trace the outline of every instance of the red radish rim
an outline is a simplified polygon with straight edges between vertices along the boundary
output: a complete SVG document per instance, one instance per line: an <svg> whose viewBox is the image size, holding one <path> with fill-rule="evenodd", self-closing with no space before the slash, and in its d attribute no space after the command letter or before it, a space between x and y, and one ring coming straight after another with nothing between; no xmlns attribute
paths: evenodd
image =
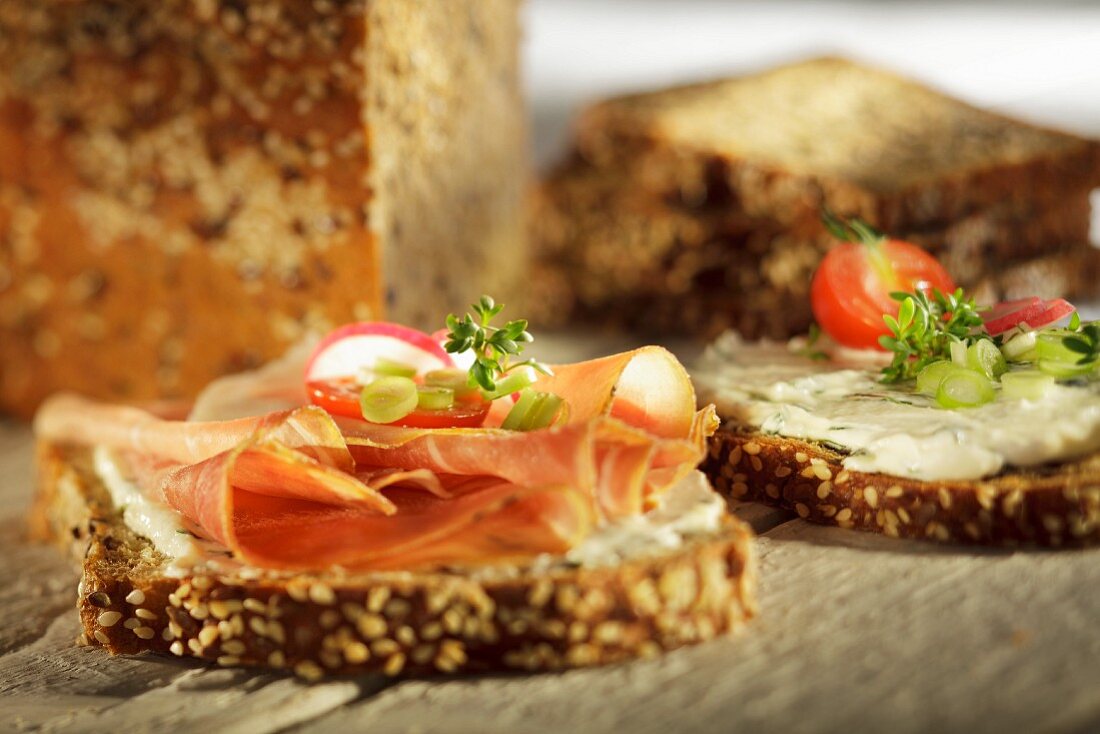
<svg viewBox="0 0 1100 734"><path fill-rule="evenodd" d="M985 320L985 329L990 335L995 336L1006 332L1021 325L1025 325L1028 329L1040 329L1055 323L1071 314L1077 309L1063 298L1045 300L1035 297L1029 299L1020 299L995 305L990 311L999 315ZM1024 304L1010 311L1004 307L1018 304Z"/></svg>
<svg viewBox="0 0 1100 734"><path fill-rule="evenodd" d="M439 362L436 368L455 367L453 359L433 337L421 331L398 324L387 322L358 322L339 327L324 337L314 350L307 362L304 374L306 381L336 377L341 375L335 374L315 375L315 365L333 346L351 338L376 336L392 339L407 344ZM386 357L385 352L378 352L375 357Z"/></svg>

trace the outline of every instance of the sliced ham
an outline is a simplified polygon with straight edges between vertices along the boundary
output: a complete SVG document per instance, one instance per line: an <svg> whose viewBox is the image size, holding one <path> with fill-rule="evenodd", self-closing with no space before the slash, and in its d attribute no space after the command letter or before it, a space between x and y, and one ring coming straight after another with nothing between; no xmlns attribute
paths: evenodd
<svg viewBox="0 0 1100 734"><path fill-rule="evenodd" d="M293 406L286 378L293 365L262 371L235 385L268 406L272 395L281 395L285 409L249 416L247 401L234 400L231 411L221 412L215 398L226 392L220 387L207 393L202 414L230 416L218 421L171 421L132 407L102 405L73 395L50 399L36 419L36 432L46 441L106 446L128 461L140 486L179 511L204 533L229 547L237 557L260 566L293 569L338 565L350 568L410 568L422 565L512 560L541 553L560 553L583 538L599 521L640 513L703 458L706 437L717 427L713 408L695 411L693 389L685 371L666 350L651 347L584 363L558 366L534 387L563 396L572 408L567 424L523 433L494 428L442 429L401 428L333 417L313 406Z"/></svg>

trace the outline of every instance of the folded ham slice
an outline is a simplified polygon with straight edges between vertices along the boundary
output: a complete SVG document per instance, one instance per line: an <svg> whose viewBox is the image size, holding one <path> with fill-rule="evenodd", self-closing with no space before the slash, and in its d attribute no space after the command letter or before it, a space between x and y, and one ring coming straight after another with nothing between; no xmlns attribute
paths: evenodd
<svg viewBox="0 0 1100 734"><path fill-rule="evenodd" d="M444 564L506 562L543 553L562 553L585 537L599 522L642 512L652 500L698 464L717 422L712 406L697 412L688 375L670 353L652 346L594 361L554 367L554 376L540 380L535 389L555 392L571 404L567 424L523 433L496 428L422 429L384 426L330 416L316 407L300 406L247 416L248 403L234 393L234 419L214 421L171 421L133 407L104 405L66 394L49 400L35 419L37 436L50 442L105 446L126 462L142 490L175 508L205 535L227 546L238 558L258 566L282 569L318 569L337 565L351 569L406 568ZM249 394L262 396L267 409L273 394L288 395L285 371L269 370L231 378ZM224 382L199 400L206 412L218 413L211 395L226 394Z"/></svg>

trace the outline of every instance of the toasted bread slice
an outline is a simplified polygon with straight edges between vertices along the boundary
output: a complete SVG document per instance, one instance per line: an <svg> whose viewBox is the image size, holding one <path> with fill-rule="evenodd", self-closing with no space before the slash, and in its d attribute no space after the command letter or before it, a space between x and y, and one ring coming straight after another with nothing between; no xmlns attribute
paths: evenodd
<svg viewBox="0 0 1100 734"><path fill-rule="evenodd" d="M263 666L291 670L307 680L327 675L378 672L391 676L501 670L548 670L595 665L641 657L736 631L755 611L755 569L749 528L735 518L725 516L713 531L685 537L679 547L645 551L595 566L540 559L525 567L402 572L291 574L244 569L237 573L171 573L167 557L125 524L95 471L90 449L43 444L39 445L39 491L31 523L36 534L69 550L81 567L78 607L86 642L118 655L152 651L202 659L226 666Z"/></svg>
<svg viewBox="0 0 1100 734"><path fill-rule="evenodd" d="M751 500L790 509L806 520L881 533L891 536L1005 546L1081 547L1100 544L1100 455L1095 454L1077 461L1027 469L1015 469L978 481L926 481L846 470L842 465L844 454L817 443L725 427L712 436L709 455L702 467L719 491L732 500Z"/></svg>

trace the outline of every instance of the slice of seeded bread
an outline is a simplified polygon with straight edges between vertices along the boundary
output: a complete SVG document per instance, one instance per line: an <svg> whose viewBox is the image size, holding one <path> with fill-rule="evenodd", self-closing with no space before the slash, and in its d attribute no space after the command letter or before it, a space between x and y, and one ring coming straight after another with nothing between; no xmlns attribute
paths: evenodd
<svg viewBox="0 0 1100 734"><path fill-rule="evenodd" d="M85 643L105 647L112 655L151 651L198 658L226 666L262 666L290 670L308 680L328 675L379 672L392 676L503 670L550 670L597 665L641 657L734 632L755 613L755 568L749 527L729 516L718 531L687 539L680 549L648 553L608 566L580 567L563 563L481 571L446 570L421 572L285 574L265 572L226 574L202 571L175 578L165 574L167 560L146 539L130 531L94 472L89 449L42 444L38 449L39 490L31 521L35 535L55 542L73 555L82 568L78 604Z"/></svg>
<svg viewBox="0 0 1100 734"><path fill-rule="evenodd" d="M585 159L602 169L632 169L634 186L664 192L723 189L750 216L770 218L785 224L817 219L822 204L847 215L859 215L891 233L926 226L942 226L995 203L1057 200L1064 191L1100 186L1100 142L1037 127L981 110L895 74L838 58L817 58L750 75L620 97L594 105L582 114L576 127L576 148Z"/></svg>
<svg viewBox="0 0 1100 734"><path fill-rule="evenodd" d="M723 426L711 439L709 454L702 467L720 493L732 500L751 500L786 508L810 521L882 533L890 536L1001 546L1083 547L1100 544L1100 454L1058 465L1008 471L981 481L924 481L844 470L843 454L819 444Z"/></svg>

